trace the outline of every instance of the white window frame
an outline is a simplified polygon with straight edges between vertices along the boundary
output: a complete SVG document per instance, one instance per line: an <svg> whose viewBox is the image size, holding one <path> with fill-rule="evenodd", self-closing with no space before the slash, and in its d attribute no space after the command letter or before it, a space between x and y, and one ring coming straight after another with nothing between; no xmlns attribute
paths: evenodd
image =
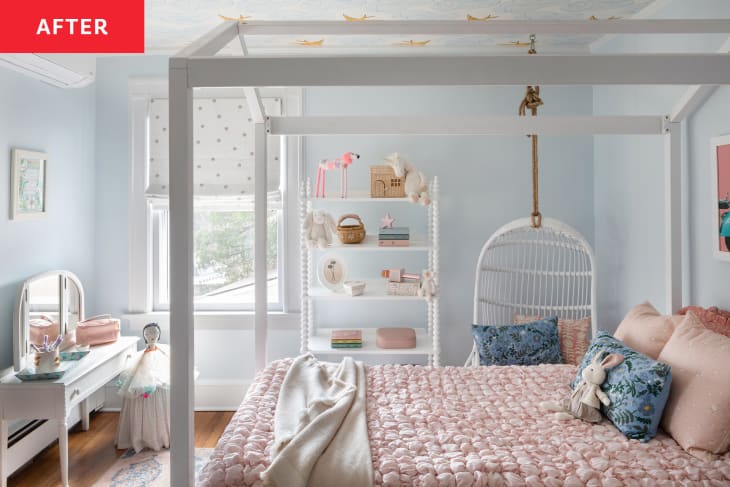
<svg viewBox="0 0 730 487"><path fill-rule="evenodd" d="M153 254L156 250L153 240L157 238L153 217L153 206L146 197L148 148L149 106L151 98L168 98L168 80L160 78L129 79L128 89L129 101L129 136L130 158L129 227L128 313L149 313L167 310L155 308L155 270ZM293 278L298 272L298 186L299 176L302 172L302 137L282 136L281 167L282 216L279 220L279 303L270 305L270 310L286 313L296 313L299 309L299 280ZM302 116L302 90L298 88L272 88L259 90L261 98L278 97L282 99L282 116ZM204 97L243 97L242 89L237 88L205 88L196 93ZM253 314L253 305L249 308L235 305L195 308L201 313L220 312L231 314Z"/></svg>

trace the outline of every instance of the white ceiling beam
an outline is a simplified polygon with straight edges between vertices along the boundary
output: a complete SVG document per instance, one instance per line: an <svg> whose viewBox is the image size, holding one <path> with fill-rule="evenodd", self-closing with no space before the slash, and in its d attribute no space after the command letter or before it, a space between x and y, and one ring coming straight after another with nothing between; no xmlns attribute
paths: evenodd
<svg viewBox="0 0 730 487"><path fill-rule="evenodd" d="M530 133L537 133L544 135L642 134L665 134L662 116L569 116L559 117L549 116L527 117L513 116L491 117L410 117L352 116L306 117L270 117L267 123L267 132L272 135L475 135L522 135Z"/></svg>
<svg viewBox="0 0 730 487"><path fill-rule="evenodd" d="M213 56L235 38L238 33L238 29L236 24L231 22L225 22L220 24L181 50L170 59L170 67L185 67L185 58L196 56Z"/></svg>
<svg viewBox="0 0 730 487"><path fill-rule="evenodd" d="M630 20L637 20L646 19L654 16L666 7L673 0L656 0L649 4L638 12L630 17ZM602 47L615 38L618 34L612 33L601 37L590 44L590 51L594 52Z"/></svg>
<svg viewBox="0 0 730 487"><path fill-rule="evenodd" d="M730 84L730 64L726 55L712 54L642 54L620 55L525 55L463 56L428 56L392 57L382 56L298 57L294 58L260 57L219 57L191 58L187 59L190 87L244 86L362 86L507 85L537 84L546 85L603 85Z"/></svg>
<svg viewBox="0 0 730 487"><path fill-rule="evenodd" d="M673 122L680 122L692 115L695 111L705 103L713 93L717 87L712 85L695 85L689 87L681 97L673 108L670 114L670 120ZM717 53L726 53L730 52L730 38L728 38L720 48ZM727 62L730 62L729 58Z"/></svg>
<svg viewBox="0 0 730 487"><path fill-rule="evenodd" d="M730 20L726 19L616 19L612 20L508 20L473 21L460 20L450 21L397 21L389 20L383 21L371 20L363 22L329 21L253 21L240 24L242 32L247 35L432 35L539 34L562 34L569 35L592 34L691 34L730 33Z"/></svg>
<svg viewBox="0 0 730 487"><path fill-rule="evenodd" d="M244 87L243 89L246 100L254 123L264 123L265 115L265 110L257 88L253 87ZM239 23L238 32L238 36L244 58L249 55L244 36Z"/></svg>

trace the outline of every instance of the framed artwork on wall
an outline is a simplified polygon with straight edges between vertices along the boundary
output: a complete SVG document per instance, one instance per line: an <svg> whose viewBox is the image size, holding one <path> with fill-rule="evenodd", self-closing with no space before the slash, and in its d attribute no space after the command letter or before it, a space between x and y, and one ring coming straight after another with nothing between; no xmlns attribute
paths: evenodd
<svg viewBox="0 0 730 487"><path fill-rule="evenodd" d="M718 259L730 262L730 135L712 138L711 152L713 180L713 187L712 191L713 199L713 250L714 254Z"/></svg>
<svg viewBox="0 0 730 487"><path fill-rule="evenodd" d="M10 219L16 219L35 218L43 216L47 213L47 165L48 159L45 153L19 149L12 149L11 164L11 186Z"/></svg>

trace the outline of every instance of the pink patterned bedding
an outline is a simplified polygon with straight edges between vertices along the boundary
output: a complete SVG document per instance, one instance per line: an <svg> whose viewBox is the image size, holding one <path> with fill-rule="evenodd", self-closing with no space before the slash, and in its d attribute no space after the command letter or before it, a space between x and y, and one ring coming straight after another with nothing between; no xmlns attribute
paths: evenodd
<svg viewBox="0 0 730 487"><path fill-rule="evenodd" d="M627 439L608 421L593 425L579 421L560 422L536 406L542 400L559 400L567 395L576 366L557 365L462 368L394 365L368 366L367 419L376 485L445 487L518 486L725 485L730 485L730 453L713 462L704 462L685 453L671 437L660 431L656 438L647 443ZM258 475L269 466L269 449L273 441L273 418L279 390L291 360L280 360L260 372L201 474L199 487L262 486Z"/></svg>

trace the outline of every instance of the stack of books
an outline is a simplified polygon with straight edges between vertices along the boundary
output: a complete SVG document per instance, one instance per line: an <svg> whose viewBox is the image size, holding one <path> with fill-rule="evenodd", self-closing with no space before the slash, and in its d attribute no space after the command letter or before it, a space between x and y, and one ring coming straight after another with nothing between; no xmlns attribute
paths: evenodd
<svg viewBox="0 0 730 487"><path fill-rule="evenodd" d="M333 349L356 348L362 348L362 330L333 330L331 333L331 346Z"/></svg>
<svg viewBox="0 0 730 487"><path fill-rule="evenodd" d="M405 247L409 246L409 240L410 236L409 231L409 227L394 227L390 228L381 228L379 231L379 240L378 245L382 247Z"/></svg>

